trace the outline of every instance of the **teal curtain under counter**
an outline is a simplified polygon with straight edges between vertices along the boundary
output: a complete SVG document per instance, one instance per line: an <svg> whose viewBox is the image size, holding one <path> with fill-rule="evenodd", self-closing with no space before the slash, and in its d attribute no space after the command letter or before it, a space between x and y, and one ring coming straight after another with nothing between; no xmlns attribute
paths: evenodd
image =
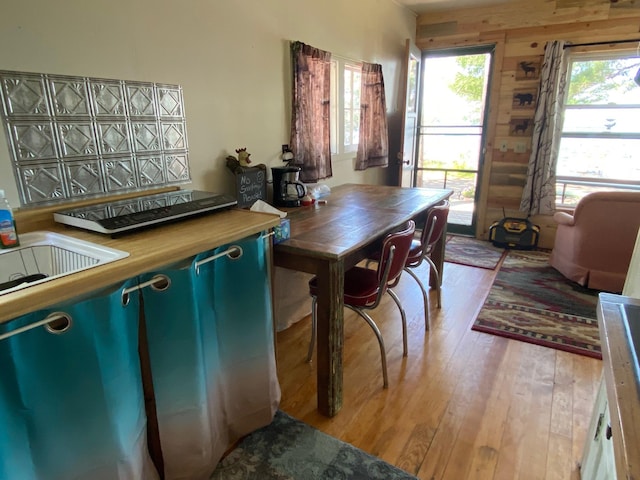
<svg viewBox="0 0 640 480"><path fill-rule="evenodd" d="M276 373L270 287L266 257L268 240L256 236L237 243L233 252L243 252L235 259L223 254L230 245L202 254L183 265L176 265L162 272L171 282L165 291L153 279L158 271L131 280L117 290L24 316L0 326L0 334L37 322L59 309L73 319L72 327L63 334L52 334L40 326L0 341L0 478L27 480L89 479L93 480L158 479L147 448L147 429L154 435L159 431L164 476L168 479L203 478L213 471L224 451L239 437L270 423L281 399ZM138 346L139 312L144 313L158 423L146 419ZM141 288L126 295L129 303L122 305L122 290L133 287ZM196 266L214 255L220 258Z"/></svg>
<svg viewBox="0 0 640 480"><path fill-rule="evenodd" d="M213 285L212 294L216 300L214 307L218 319L218 336L220 348L220 360L224 385L229 430L233 441L271 422L280 401L280 391L275 362L275 345L271 298L271 287L264 245L269 241L259 238L238 243L243 249L243 257L218 263L213 270L213 282L205 282Z"/></svg>
<svg viewBox="0 0 640 480"><path fill-rule="evenodd" d="M122 305L121 289L133 285L129 281L120 288L76 303L34 312L0 326L0 333L5 333L43 319L53 312L62 311L72 319L71 327L63 333L51 333L41 326L0 341L0 478L27 480L104 480L157 479L158 475L150 460L147 449L146 425L138 351L138 297L132 294L128 305Z"/></svg>
<svg viewBox="0 0 640 480"><path fill-rule="evenodd" d="M224 452L236 439L270 423L279 404L280 390L276 374L270 286L266 258L267 239L257 236L198 255L193 261L157 272L150 272L139 280L144 283L160 273L171 281L167 290L142 289L147 335L165 477L169 479L200 478L212 472ZM200 263L237 246L243 252L235 258L223 255L210 262Z"/></svg>

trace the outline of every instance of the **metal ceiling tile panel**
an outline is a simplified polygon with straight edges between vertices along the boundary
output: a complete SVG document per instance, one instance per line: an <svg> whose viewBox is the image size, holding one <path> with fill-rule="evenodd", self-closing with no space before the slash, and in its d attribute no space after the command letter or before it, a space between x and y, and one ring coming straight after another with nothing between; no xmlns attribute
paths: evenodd
<svg viewBox="0 0 640 480"><path fill-rule="evenodd" d="M100 196L108 193L140 190L190 182L186 121L182 88L178 85L21 72L0 71L0 95L2 102L2 116L22 205L61 203L66 200Z"/></svg>

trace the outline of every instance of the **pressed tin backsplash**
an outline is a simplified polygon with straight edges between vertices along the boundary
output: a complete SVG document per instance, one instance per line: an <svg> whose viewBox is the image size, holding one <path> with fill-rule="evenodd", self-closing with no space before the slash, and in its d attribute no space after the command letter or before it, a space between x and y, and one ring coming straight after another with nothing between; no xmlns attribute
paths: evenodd
<svg viewBox="0 0 640 480"><path fill-rule="evenodd" d="M14 172L22 205L51 204L91 197L190 182L186 125L182 89L179 85L17 72L0 70L2 113Z"/></svg>

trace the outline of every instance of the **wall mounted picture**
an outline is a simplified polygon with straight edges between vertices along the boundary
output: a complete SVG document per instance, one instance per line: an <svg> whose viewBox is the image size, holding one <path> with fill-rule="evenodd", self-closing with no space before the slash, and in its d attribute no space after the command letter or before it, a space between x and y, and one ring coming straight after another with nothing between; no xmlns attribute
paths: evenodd
<svg viewBox="0 0 640 480"><path fill-rule="evenodd" d="M515 80L535 80L539 79L542 60L542 57L538 56L533 57L528 57L519 59L516 63L516 69Z"/></svg>
<svg viewBox="0 0 640 480"><path fill-rule="evenodd" d="M510 135L515 136L529 136L532 134L533 126L533 117L517 117L510 120Z"/></svg>
<svg viewBox="0 0 640 480"><path fill-rule="evenodd" d="M537 96L537 88L530 88L526 89L514 89L513 96L512 109L534 109L536 104Z"/></svg>

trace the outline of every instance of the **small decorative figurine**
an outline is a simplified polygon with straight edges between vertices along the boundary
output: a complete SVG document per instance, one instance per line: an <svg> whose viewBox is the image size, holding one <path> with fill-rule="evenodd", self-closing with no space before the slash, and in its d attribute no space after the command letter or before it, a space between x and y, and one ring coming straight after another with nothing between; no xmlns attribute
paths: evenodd
<svg viewBox="0 0 640 480"><path fill-rule="evenodd" d="M244 148L236 149L236 153L238 154L238 160L241 166L247 167L250 166L251 160L250 161L250 156L251 154L246 151L246 147Z"/></svg>
<svg viewBox="0 0 640 480"><path fill-rule="evenodd" d="M251 166L250 154L246 148L239 148L234 151L238 154L237 158L231 155L226 157L226 162L227 166L230 170L234 172L243 170L240 167L246 168Z"/></svg>
<svg viewBox="0 0 640 480"><path fill-rule="evenodd" d="M250 153L248 153L246 148L240 148L235 150L239 157L228 155L226 158L226 167L233 173L237 175L245 174L247 172L256 172L260 169L266 177L266 165L253 163L250 159Z"/></svg>

